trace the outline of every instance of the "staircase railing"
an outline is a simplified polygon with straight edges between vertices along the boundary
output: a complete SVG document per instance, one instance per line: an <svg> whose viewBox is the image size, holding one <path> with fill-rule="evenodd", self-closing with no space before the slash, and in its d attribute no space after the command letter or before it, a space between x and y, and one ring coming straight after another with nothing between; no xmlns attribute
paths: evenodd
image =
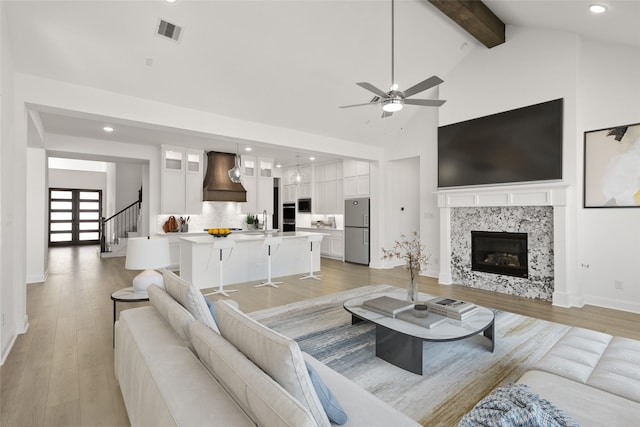
<svg viewBox="0 0 640 427"><path fill-rule="evenodd" d="M138 192L138 200L129 205L110 217L105 219L103 216L100 220L100 243L101 253L107 252L111 252L111 246L119 243L120 238L125 238L129 232L133 232L137 231L138 222L142 200L142 188Z"/></svg>

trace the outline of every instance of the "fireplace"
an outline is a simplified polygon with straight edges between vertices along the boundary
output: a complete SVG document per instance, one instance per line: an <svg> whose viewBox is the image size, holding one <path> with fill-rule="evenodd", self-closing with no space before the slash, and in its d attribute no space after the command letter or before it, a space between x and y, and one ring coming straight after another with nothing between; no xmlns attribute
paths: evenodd
<svg viewBox="0 0 640 427"><path fill-rule="evenodd" d="M527 233L490 232L486 231L471 231L472 240L471 248L472 270L491 273L526 278L528 277L528 254Z"/></svg>

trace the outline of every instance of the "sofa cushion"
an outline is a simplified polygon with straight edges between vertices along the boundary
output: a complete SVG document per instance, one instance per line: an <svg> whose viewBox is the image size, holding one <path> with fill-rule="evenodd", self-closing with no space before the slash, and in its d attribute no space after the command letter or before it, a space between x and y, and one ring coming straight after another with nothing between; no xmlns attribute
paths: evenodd
<svg viewBox="0 0 640 427"><path fill-rule="evenodd" d="M219 302L217 306L218 321L221 334L226 339L286 390L306 408L308 409L319 426L329 426L330 423L311 383L300 349L295 341L276 332L262 325L224 302Z"/></svg>
<svg viewBox="0 0 640 427"><path fill-rule="evenodd" d="M150 285L147 290L151 304L178 335L188 347L192 348L189 333L189 326L196 319L186 309L172 298L161 288L155 285Z"/></svg>
<svg viewBox="0 0 640 427"><path fill-rule="evenodd" d="M528 385L531 390L552 402L568 414L580 425L594 427L627 426L637 425L640 415L640 404L621 397L557 375L546 372L533 370L526 373L517 381Z"/></svg>
<svg viewBox="0 0 640 427"><path fill-rule="evenodd" d="M220 382L227 391L257 425L278 427L317 426L312 416L300 403L270 377L253 363L229 342L202 323L198 321L191 325L191 336L199 358L207 368Z"/></svg>
<svg viewBox="0 0 640 427"><path fill-rule="evenodd" d="M611 340L612 336L594 331L578 328L571 328L535 365L535 369L559 375L582 383L586 383L591 375Z"/></svg>
<svg viewBox="0 0 640 427"><path fill-rule="evenodd" d="M594 370L587 383L589 385L600 389L634 401L640 403L640 341L633 340L619 337L613 337L606 350Z"/></svg>
<svg viewBox="0 0 640 427"><path fill-rule="evenodd" d="M571 328L547 353L534 367L534 369L558 375L640 403L640 341L617 337L590 330L578 328Z"/></svg>
<svg viewBox="0 0 640 427"><path fill-rule="evenodd" d="M170 296L177 301L193 315L195 319L199 320L219 333L218 327L211 314L206 302L203 294L195 286L181 278L171 271L167 270L163 270L163 276L164 286Z"/></svg>

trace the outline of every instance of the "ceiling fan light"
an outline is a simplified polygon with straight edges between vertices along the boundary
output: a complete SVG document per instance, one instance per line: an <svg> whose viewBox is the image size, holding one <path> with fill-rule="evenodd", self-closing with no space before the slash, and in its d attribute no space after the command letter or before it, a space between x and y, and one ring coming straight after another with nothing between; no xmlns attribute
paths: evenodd
<svg viewBox="0 0 640 427"><path fill-rule="evenodd" d="M393 98L388 100L384 101L382 108L385 112L391 112L391 113L399 111L403 108L403 101L400 99L398 99Z"/></svg>

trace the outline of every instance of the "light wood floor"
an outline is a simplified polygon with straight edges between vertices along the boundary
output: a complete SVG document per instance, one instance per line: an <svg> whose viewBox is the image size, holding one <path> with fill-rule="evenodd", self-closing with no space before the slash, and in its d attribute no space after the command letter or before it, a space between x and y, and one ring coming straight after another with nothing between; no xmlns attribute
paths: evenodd
<svg viewBox="0 0 640 427"><path fill-rule="evenodd" d="M57 248L50 250L48 280L44 283L27 286L27 308L30 324L28 332L19 336L11 353L1 369L0 425L8 427L45 426L125 426L129 423L113 370L112 331L112 302L109 297L113 291L129 286L136 272L124 270L124 258L99 259L95 247ZM569 309L554 307L549 303L456 286L441 286L433 279L420 277L420 291L429 293L460 298L486 306L565 324L593 329L640 340L640 315L588 306ZM389 284L405 286L408 274L404 269L378 270L322 258L322 281L299 280L298 276L285 278L280 288L255 288L249 284L228 287L241 289L230 296L240 304L242 310L248 312L371 284ZM144 304L118 303L118 311Z"/></svg>

